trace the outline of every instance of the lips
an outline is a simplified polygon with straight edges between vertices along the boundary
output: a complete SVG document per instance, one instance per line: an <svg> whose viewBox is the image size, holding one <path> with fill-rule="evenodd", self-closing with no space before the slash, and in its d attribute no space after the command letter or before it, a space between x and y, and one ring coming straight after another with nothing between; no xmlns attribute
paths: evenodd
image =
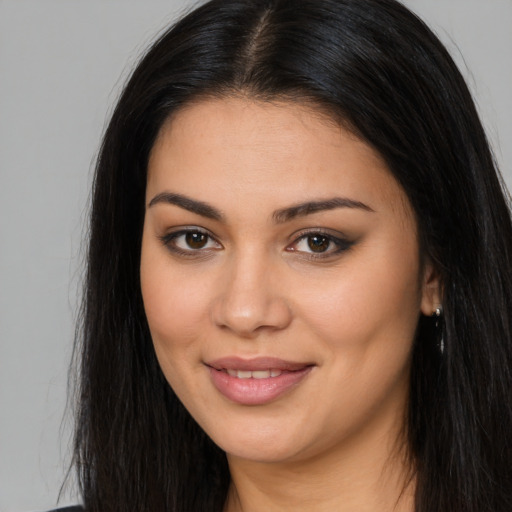
<svg viewBox="0 0 512 512"><path fill-rule="evenodd" d="M248 370L244 370L226 369L226 371L231 377L235 377L241 379L245 379L249 378L260 379L277 377L281 375L282 371L277 369L261 370L253 370L255 371Z"/></svg>
<svg viewBox="0 0 512 512"><path fill-rule="evenodd" d="M262 405L275 400L285 393L294 388L308 375L314 365L310 363L301 363L266 357L251 359L243 359L236 357L228 357L205 363L207 364L213 384L220 393L231 401L243 405Z"/></svg>
<svg viewBox="0 0 512 512"><path fill-rule="evenodd" d="M209 366L218 370L227 370L229 369L247 371L262 371L272 369L284 371L296 371L308 366L312 366L312 363L308 363L292 362L272 357L262 357L250 359L245 359L237 357L227 357L205 363Z"/></svg>

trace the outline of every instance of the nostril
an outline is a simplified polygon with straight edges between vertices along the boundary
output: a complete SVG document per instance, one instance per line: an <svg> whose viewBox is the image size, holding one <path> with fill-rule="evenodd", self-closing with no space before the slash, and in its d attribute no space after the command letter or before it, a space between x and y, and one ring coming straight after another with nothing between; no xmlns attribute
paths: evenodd
<svg viewBox="0 0 512 512"><path fill-rule="evenodd" d="M212 309L212 321L217 327L230 330L240 336L245 337L254 337L265 331L279 330L285 328L290 324L292 317L291 309L283 298L278 296L255 297L247 295L242 301L240 296L236 297L219 298L214 305Z"/></svg>

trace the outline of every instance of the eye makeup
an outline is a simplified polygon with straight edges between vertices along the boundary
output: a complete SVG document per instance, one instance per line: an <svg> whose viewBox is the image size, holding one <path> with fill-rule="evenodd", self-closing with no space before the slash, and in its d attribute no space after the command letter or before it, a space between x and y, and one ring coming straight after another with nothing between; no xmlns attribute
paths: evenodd
<svg viewBox="0 0 512 512"><path fill-rule="evenodd" d="M296 234L294 241L286 247L286 251L291 252L295 252L306 258L317 261L331 259L350 249L356 243L340 233L333 234L332 231L321 228L310 228Z"/></svg>
<svg viewBox="0 0 512 512"><path fill-rule="evenodd" d="M331 231L324 228L310 228L294 234L294 240L285 247L284 251L297 254L304 258L318 261L331 259L350 249L356 243L339 233L335 234ZM224 249L223 245L206 229L196 226L184 226L158 237L162 243L172 254L186 258L204 257L215 251Z"/></svg>

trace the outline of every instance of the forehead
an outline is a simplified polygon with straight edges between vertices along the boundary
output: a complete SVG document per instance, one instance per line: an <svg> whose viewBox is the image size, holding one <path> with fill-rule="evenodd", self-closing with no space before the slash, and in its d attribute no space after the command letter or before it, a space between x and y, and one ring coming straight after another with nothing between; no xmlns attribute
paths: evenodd
<svg viewBox="0 0 512 512"><path fill-rule="evenodd" d="M148 168L148 195L169 189L211 202L214 191L219 201L224 197L221 192L231 198L244 197L253 201L258 197L263 207L271 195L273 202L284 203L336 194L352 196L359 200L373 203L373 207L397 210L409 215L411 210L407 198L381 157L375 150L351 132L312 106L283 101L279 102L264 102L241 98L214 98L193 103L178 111L164 123L151 152Z"/></svg>

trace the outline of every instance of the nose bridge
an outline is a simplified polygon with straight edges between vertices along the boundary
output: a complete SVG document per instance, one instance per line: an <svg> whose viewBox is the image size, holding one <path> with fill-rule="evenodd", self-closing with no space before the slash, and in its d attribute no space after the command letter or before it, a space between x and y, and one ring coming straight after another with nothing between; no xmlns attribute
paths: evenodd
<svg viewBox="0 0 512 512"><path fill-rule="evenodd" d="M214 322L219 326L227 328L241 336L250 337L265 329L270 330L282 329L288 325L291 320L291 312L282 289L279 285L279 278L275 268L276 262L261 250L256 247L246 247L242 250L234 252L227 262L220 293L217 298L213 308Z"/></svg>

